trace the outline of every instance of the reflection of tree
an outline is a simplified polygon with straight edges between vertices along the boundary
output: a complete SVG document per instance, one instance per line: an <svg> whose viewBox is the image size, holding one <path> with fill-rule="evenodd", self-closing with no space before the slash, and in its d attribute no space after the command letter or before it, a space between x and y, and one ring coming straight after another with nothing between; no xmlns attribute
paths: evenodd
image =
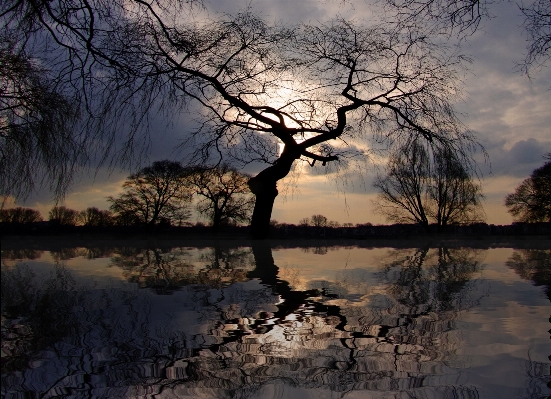
<svg viewBox="0 0 551 399"><path fill-rule="evenodd" d="M462 290L472 277L481 268L480 252L475 250L466 248L454 249L442 247L432 251L428 248L419 248L413 255L407 252L397 256L395 260L387 264L384 269L385 277L391 285L390 292L400 303L413 309L418 313L439 312L464 309L466 304L461 294Z"/></svg>
<svg viewBox="0 0 551 399"><path fill-rule="evenodd" d="M521 278L532 281L535 286L545 286L545 291L548 297L551 301L551 250L549 249L544 250L530 249L522 249L515 251L506 263L506 265L514 270Z"/></svg>
<svg viewBox="0 0 551 399"><path fill-rule="evenodd" d="M1 276L2 352L2 372L20 369L26 367L31 357L35 354L73 331L73 320L67 316L73 305L74 296L67 292L73 288L74 282L69 273L62 266L56 266L52 275L45 279L39 279L27 266L19 264L12 267L2 266Z"/></svg>
<svg viewBox="0 0 551 399"><path fill-rule="evenodd" d="M11 382L2 386L2 395L7 397L16 391L48 397L71 392L76 397L142 397L153 395L158 398L197 397L221 398L274 397L271 387L307 389L324 394L329 390L342 396L357 390L381 391L387 397L476 398L476 388L466 386L454 366L454 352L459 342L453 326L459 312L471 306L474 300L468 298L469 281L480 266L479 253L463 249L423 249L399 251L377 276L383 279L384 285L356 287L367 289L354 303L345 299L351 296L345 285L334 291L327 281L327 290L297 290L280 278L269 242L255 242L251 250L217 247L204 252L194 260L186 249L171 250L120 248L110 265L123 268L130 282L172 293L170 297L151 294L150 290L121 289L91 290L81 294L68 294L68 288L57 285L60 297L72 297L72 307L57 306L57 319L72 320L70 333L51 343L51 349L38 359L43 363L23 373L9 373L5 378ZM227 272L234 277L248 271L247 276L224 281L214 275Z"/></svg>
<svg viewBox="0 0 551 399"><path fill-rule="evenodd" d="M111 265L123 268L123 274L129 282L135 283L142 287L154 288L157 293L169 294L183 286L191 284L201 284L219 288L240 281L246 281L247 270L251 268L250 251L229 248L215 247L209 254L203 255L202 261L206 263L206 267L199 267L190 261L185 251L177 249L133 249L129 248L119 251L118 255L114 256L111 261Z"/></svg>
<svg viewBox="0 0 551 399"><path fill-rule="evenodd" d="M22 260L27 259L32 260L40 258L40 257L44 251L32 249L9 249L7 250L1 250L0 252L2 260Z"/></svg>

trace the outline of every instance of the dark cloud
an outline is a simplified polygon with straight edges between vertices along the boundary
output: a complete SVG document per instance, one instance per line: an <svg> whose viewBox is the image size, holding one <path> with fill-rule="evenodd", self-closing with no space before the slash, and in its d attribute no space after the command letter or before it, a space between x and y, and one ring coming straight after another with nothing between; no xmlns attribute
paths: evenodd
<svg viewBox="0 0 551 399"><path fill-rule="evenodd" d="M544 156L551 151L551 141L540 141L534 138L530 138L526 140L521 140L517 142L508 150L504 148L506 143L501 141L486 147L490 160L489 164L483 166L483 170L486 174L490 173L494 176L498 176L505 175L517 177L528 177L533 170L541 166L545 161Z"/></svg>

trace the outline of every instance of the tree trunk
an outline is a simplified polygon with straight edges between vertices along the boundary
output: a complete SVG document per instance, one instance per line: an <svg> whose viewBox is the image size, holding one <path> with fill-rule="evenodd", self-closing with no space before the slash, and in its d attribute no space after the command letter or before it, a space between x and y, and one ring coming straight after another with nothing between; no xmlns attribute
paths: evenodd
<svg viewBox="0 0 551 399"><path fill-rule="evenodd" d="M256 198L251 223L251 235L253 239L266 239L269 235L270 220L275 199L278 194L277 185L277 181L258 179L258 177L250 179L249 186Z"/></svg>
<svg viewBox="0 0 551 399"><path fill-rule="evenodd" d="M270 221L275 199L278 194L277 185L277 181L287 176L294 161L300 157L300 153L289 150L286 148L280 157L274 164L262 171L255 177L249 179L248 184L251 191L256 196L255 205L251 221L251 237L254 239L266 239L269 235Z"/></svg>
<svg viewBox="0 0 551 399"><path fill-rule="evenodd" d="M214 204L215 207L212 222L212 231L216 234L218 233L220 228L221 222L221 212L216 208L217 204Z"/></svg>

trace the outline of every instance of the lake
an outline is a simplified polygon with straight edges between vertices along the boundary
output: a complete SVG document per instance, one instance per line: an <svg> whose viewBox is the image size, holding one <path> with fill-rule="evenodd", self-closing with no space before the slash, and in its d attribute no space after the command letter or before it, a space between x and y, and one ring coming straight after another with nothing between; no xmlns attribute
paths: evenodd
<svg viewBox="0 0 551 399"><path fill-rule="evenodd" d="M401 398L547 398L550 394L551 240L486 246L457 242L354 242L338 241L270 242L138 243L113 241L91 242L76 247L48 244L11 247L3 241L1 278L2 312L2 398Z"/></svg>

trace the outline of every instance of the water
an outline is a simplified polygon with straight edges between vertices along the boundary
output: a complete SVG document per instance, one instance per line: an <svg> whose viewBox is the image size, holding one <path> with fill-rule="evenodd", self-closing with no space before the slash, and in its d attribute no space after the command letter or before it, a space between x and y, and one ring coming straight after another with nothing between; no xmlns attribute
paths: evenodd
<svg viewBox="0 0 551 399"><path fill-rule="evenodd" d="M410 248L411 244L398 242L395 249L340 242L318 244L264 243L239 245L237 241L204 247L160 244L139 247L122 245L48 249L9 249L2 243L2 398L402 398L547 398L550 393L550 346L551 242L539 243L539 249L476 248L451 244Z"/></svg>

